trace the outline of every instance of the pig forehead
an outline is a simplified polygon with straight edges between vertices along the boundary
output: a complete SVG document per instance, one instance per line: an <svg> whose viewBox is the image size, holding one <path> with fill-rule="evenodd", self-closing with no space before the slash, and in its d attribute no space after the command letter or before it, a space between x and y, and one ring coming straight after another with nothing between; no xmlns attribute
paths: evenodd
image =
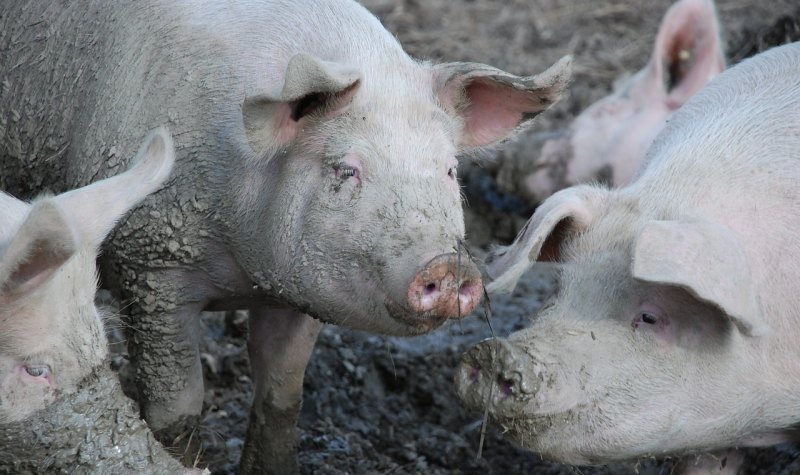
<svg viewBox="0 0 800 475"><path fill-rule="evenodd" d="M407 160L416 157L424 158L428 161L438 161L442 160L455 162L457 151L456 142L459 126L456 122L440 109L427 105L402 104L395 107L387 105L378 109L373 108L353 110L349 122L352 127L351 133L333 135L326 151L326 155L333 156L341 155L351 152L361 155L365 159L381 159L386 160L403 159Z"/></svg>
<svg viewBox="0 0 800 475"><path fill-rule="evenodd" d="M9 355L19 358L26 358L34 355L47 353L49 349L57 348L59 344L57 337L58 331L53 325L49 325L47 319L37 318L41 309L29 306L21 307L10 305L0 315L0 354Z"/></svg>

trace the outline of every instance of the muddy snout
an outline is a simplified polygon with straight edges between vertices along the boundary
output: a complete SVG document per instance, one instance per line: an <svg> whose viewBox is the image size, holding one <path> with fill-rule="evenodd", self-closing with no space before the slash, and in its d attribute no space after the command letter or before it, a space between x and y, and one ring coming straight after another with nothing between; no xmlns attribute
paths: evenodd
<svg viewBox="0 0 800 475"><path fill-rule="evenodd" d="M454 253L438 255L427 263L412 279L407 291L407 298L409 306L414 312L425 313L445 319L465 317L479 304L483 291L483 286L480 272L467 256Z"/></svg>
<svg viewBox="0 0 800 475"><path fill-rule="evenodd" d="M484 411L487 407L493 415L505 417L517 417L524 414L542 382L536 370L540 366L522 349L503 339L488 339L478 344L467 352L463 354L455 375L455 381L459 398L466 407L478 411Z"/></svg>

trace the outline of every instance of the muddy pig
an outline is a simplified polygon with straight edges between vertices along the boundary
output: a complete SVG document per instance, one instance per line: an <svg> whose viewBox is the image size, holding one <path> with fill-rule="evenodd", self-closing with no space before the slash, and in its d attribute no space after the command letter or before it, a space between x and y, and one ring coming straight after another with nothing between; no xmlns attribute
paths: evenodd
<svg viewBox="0 0 800 475"><path fill-rule="evenodd" d="M537 204L559 189L577 184L599 181L616 186L628 184L643 161L647 149L673 113L694 94L726 68L713 0L679 0L666 12L659 29L648 65L628 79L619 81L613 93L591 105L578 115L566 130L539 133L506 148L501 159L510 161L501 165L498 180L502 187L518 193L532 204Z"/></svg>
<svg viewBox="0 0 800 475"><path fill-rule="evenodd" d="M62 195L41 197L29 204L0 192L0 473L180 473L184 468L158 444L140 417L134 403L123 394L116 375L109 367L106 338L102 321L93 302L97 283L95 256L102 241L120 217L161 185L172 169L173 157L171 139L165 130L158 130L145 141L131 170Z"/></svg>
<svg viewBox="0 0 800 475"><path fill-rule="evenodd" d="M485 65L469 63L434 64L412 60L369 11L351 0L146 1L83 1L75 2L11 2L0 17L0 50L6 52L0 65L0 163L3 186L24 193L32 186L60 189L82 185L122 167L138 133L160 123L168 123L176 142L176 170L167 187L150 198L111 234L102 257L101 276L123 301L130 302L130 350L145 419L166 441L201 412L204 391L198 350L198 315L202 310L250 309L249 347L255 394L241 471L295 472L296 421L301 400L303 375L322 321L388 334L413 335L436 329L448 319L467 315L481 299L482 283L479 271L457 248L465 233L456 170L457 154L500 142L560 98L569 78L569 58L538 76L518 77Z"/></svg>
<svg viewBox="0 0 800 475"><path fill-rule="evenodd" d="M563 190L544 201L510 247L499 249L488 265L490 293L513 288L518 277L535 260L559 262L560 284L557 296L540 310L530 327L502 339L482 342L464 355L455 379L464 405L488 412L516 443L556 461L573 464L597 464L655 456L774 444L785 439L800 421L800 248L800 78L800 43L771 49L724 72L676 112L648 153L643 173L631 185L614 190L598 185L580 185ZM721 457L714 468L734 469L730 458Z"/></svg>

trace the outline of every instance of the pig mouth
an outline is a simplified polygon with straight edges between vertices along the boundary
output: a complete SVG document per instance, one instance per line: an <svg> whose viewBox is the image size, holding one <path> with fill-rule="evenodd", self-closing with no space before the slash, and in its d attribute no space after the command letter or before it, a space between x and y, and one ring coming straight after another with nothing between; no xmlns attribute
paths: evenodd
<svg viewBox="0 0 800 475"><path fill-rule="evenodd" d="M384 301L385 306L390 317L409 328L413 334L421 334L429 332L441 326L448 320L448 316L438 314L433 311L421 312L415 312L399 304L391 298L387 296Z"/></svg>

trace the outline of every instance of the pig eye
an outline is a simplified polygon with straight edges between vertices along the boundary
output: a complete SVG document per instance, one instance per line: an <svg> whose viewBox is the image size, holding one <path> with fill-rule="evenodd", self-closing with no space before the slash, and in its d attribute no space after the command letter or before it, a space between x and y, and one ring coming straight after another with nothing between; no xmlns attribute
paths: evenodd
<svg viewBox="0 0 800 475"><path fill-rule="evenodd" d="M457 168L455 167L450 167L448 170L448 175L451 179L455 180L457 176Z"/></svg>
<svg viewBox="0 0 800 475"><path fill-rule="evenodd" d="M30 366L26 365L25 368L26 373L31 376L37 378L46 378L50 372L50 368L46 365L32 365Z"/></svg>
<svg viewBox="0 0 800 475"><path fill-rule="evenodd" d="M655 324L657 321L657 317L654 315L650 313L646 312L642 312L640 315L641 321L648 324Z"/></svg>
<svg viewBox="0 0 800 475"><path fill-rule="evenodd" d="M668 325L668 320L657 312L642 310L637 313L637 314L632 323L633 330L635 330L643 325L654 326L660 330Z"/></svg>
<svg viewBox="0 0 800 475"><path fill-rule="evenodd" d="M336 175L339 179L346 180L353 177L357 178L361 177L358 168L352 166L340 164L335 167Z"/></svg>

